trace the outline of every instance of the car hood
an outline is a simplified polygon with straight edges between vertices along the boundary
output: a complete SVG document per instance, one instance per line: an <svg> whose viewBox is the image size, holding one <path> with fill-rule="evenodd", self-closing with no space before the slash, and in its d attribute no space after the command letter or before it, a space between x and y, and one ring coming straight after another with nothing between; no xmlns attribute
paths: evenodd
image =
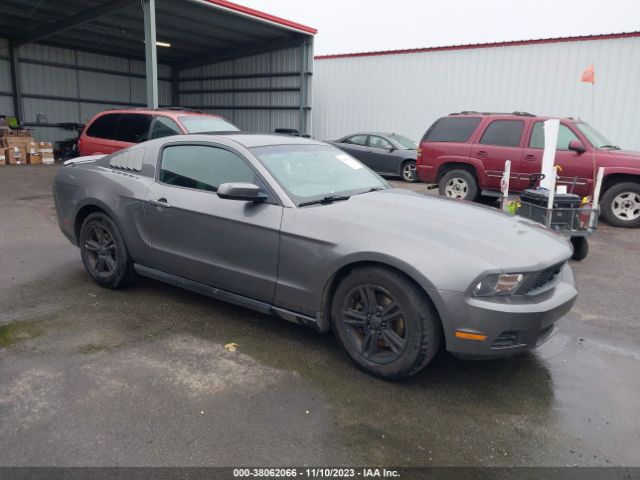
<svg viewBox="0 0 640 480"><path fill-rule="evenodd" d="M463 260L459 264L473 264L482 270L533 271L567 260L572 252L570 244L566 239L534 222L518 217L509 216L489 207L436 196L422 195L403 189L391 189L352 196L349 200L311 207L314 216L325 217L316 219L321 224L330 217L328 224L339 225L346 234L363 238L370 235L377 239L376 250L399 253L406 256L405 260L414 263L433 257L447 256L453 259ZM371 244L370 237L360 243Z"/></svg>
<svg viewBox="0 0 640 480"><path fill-rule="evenodd" d="M608 162L612 166L623 166L640 167L640 152L628 150L610 150L607 152Z"/></svg>

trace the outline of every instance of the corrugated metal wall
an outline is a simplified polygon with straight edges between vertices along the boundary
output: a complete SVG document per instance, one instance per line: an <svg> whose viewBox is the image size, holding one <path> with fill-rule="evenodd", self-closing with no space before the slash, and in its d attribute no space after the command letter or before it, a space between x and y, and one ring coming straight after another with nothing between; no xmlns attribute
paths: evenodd
<svg viewBox="0 0 640 480"><path fill-rule="evenodd" d="M9 61L10 54L7 41L0 38L0 115L14 115L13 109L12 86L10 71L10 59Z"/></svg>
<svg viewBox="0 0 640 480"><path fill-rule="evenodd" d="M283 49L261 54L180 71L179 76L179 98L181 106L196 108L223 116L243 130L253 131L270 132L277 128L294 128L306 133L308 129L311 100L311 76L313 61L312 43L310 39L305 46Z"/></svg>
<svg viewBox="0 0 640 480"><path fill-rule="evenodd" d="M637 87L640 76L640 37L622 38L418 53L315 60L314 79L313 136L319 139L334 139L351 132L362 130L394 131L419 139L434 120L449 113L464 110L491 111L526 111L541 115L580 117L590 122L613 142L626 148L640 150L640 91ZM581 72L590 62L594 62L596 71L595 89L589 84L579 82ZM592 102L592 91L595 99L595 111Z"/></svg>
<svg viewBox="0 0 640 480"><path fill-rule="evenodd" d="M84 123L96 113L104 109L146 105L145 86L145 64L141 61L33 44L28 44L19 48L19 54L24 110L24 123L35 130L34 135L40 141L53 141L73 136L73 132L50 125L62 122ZM171 68L167 65L159 65L159 102L164 105L171 105ZM0 92L11 92L10 65L8 60L0 60ZM14 114L12 97L0 94L0 113ZM0 40L0 57L8 57L9 53L4 40Z"/></svg>

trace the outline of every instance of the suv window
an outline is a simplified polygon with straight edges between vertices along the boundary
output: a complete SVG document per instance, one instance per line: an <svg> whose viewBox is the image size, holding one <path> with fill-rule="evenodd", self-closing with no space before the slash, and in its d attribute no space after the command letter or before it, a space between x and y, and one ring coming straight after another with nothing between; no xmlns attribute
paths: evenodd
<svg viewBox="0 0 640 480"><path fill-rule="evenodd" d="M434 142L466 142L475 130L481 121L481 117L445 117L436 121L426 132L422 140Z"/></svg>
<svg viewBox="0 0 640 480"><path fill-rule="evenodd" d="M178 145L167 147L163 150L160 173L160 181L166 184L209 191L216 191L219 185L228 182L243 182L254 183L264 189L263 184L252 168L239 156L225 149L210 146L194 145Z"/></svg>
<svg viewBox="0 0 640 480"><path fill-rule="evenodd" d="M121 114L115 133L115 140L132 143L139 143L148 139L149 130L152 118L151 115L139 114Z"/></svg>
<svg viewBox="0 0 640 480"><path fill-rule="evenodd" d="M391 149L392 147L390 143L388 141L381 137L377 136L370 136L369 139L369 146L373 148L387 149Z"/></svg>
<svg viewBox="0 0 640 480"><path fill-rule="evenodd" d="M577 136L570 128L563 124L560 124L556 148L559 150L569 150L568 146L571 140L579 140ZM544 149L544 122L536 122L533 127L529 145L530 148L537 148Z"/></svg>
<svg viewBox="0 0 640 480"><path fill-rule="evenodd" d="M344 142L347 143L354 144L356 145L365 146L367 142L367 135L356 135L349 138Z"/></svg>
<svg viewBox="0 0 640 480"><path fill-rule="evenodd" d="M165 137L174 135L178 135L182 133L176 122L175 122L169 118L157 116L154 123L150 137L152 139Z"/></svg>
<svg viewBox="0 0 640 480"><path fill-rule="evenodd" d="M517 147L520 143L520 141L524 127L524 121L520 120L495 120L486 129L480 140L479 144L512 147Z"/></svg>
<svg viewBox="0 0 640 480"><path fill-rule="evenodd" d="M88 136L96 138L109 139L113 139L120 114L106 114L97 118L89 127L86 134Z"/></svg>

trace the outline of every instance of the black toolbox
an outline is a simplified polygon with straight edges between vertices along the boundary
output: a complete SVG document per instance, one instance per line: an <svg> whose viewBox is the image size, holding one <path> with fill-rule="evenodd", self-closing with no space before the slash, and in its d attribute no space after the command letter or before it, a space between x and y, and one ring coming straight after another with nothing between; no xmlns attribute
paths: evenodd
<svg viewBox="0 0 640 480"><path fill-rule="evenodd" d="M549 226L554 229L559 230L571 230L579 227L579 213L581 205L581 200L580 196L573 194L557 194L556 192L553 202ZM542 224L547 225L549 193L547 189L538 188L525 190L520 195L521 205L518 209L517 214Z"/></svg>

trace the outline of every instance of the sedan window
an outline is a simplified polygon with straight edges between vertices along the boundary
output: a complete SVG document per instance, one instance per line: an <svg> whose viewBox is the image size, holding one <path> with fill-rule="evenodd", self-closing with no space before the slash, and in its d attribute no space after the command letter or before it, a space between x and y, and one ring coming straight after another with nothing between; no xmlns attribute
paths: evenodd
<svg viewBox="0 0 640 480"><path fill-rule="evenodd" d="M176 145L167 147L163 150L161 163L160 178L161 182L171 185L208 191L216 191L220 184L231 182L243 182L256 184L262 188L262 183L253 169L239 156L225 149L216 147L197 145Z"/></svg>
<svg viewBox="0 0 640 480"><path fill-rule="evenodd" d="M355 135L346 140L345 143L355 144L356 145L365 146L367 142L367 135Z"/></svg>
<svg viewBox="0 0 640 480"><path fill-rule="evenodd" d="M386 140L381 137L377 136L370 136L369 145L370 147L374 148L387 149L387 150L392 148L392 145Z"/></svg>

